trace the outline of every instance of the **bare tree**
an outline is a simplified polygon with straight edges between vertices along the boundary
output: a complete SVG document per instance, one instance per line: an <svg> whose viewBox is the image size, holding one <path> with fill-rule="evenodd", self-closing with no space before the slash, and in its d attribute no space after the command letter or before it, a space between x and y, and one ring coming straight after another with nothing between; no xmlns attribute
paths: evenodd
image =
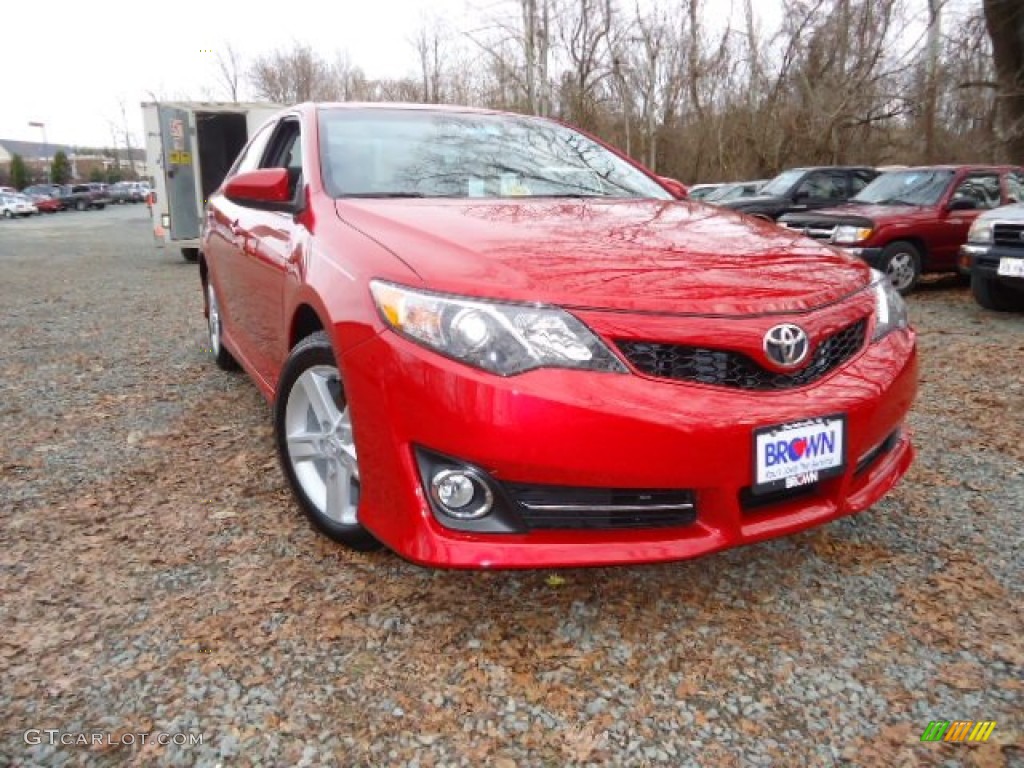
<svg viewBox="0 0 1024 768"><path fill-rule="evenodd" d="M331 65L307 44L296 44L288 50L279 50L256 58L249 71L249 78L258 97L284 104L318 100L337 100L341 90L333 75Z"/></svg>
<svg viewBox="0 0 1024 768"><path fill-rule="evenodd" d="M237 103L244 68L242 58L229 41L217 50L216 58L218 79L232 102Z"/></svg>

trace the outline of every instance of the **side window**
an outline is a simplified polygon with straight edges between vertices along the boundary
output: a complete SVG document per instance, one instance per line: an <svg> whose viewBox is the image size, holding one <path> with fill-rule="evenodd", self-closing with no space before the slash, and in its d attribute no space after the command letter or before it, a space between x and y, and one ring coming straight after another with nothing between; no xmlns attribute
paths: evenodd
<svg viewBox="0 0 1024 768"><path fill-rule="evenodd" d="M976 174L965 178L957 185L950 202L965 200L971 201L977 209L989 209L997 207L1001 204L1000 182L998 174Z"/></svg>
<svg viewBox="0 0 1024 768"><path fill-rule="evenodd" d="M279 125L260 164L260 168L284 168L288 170L290 194L294 197L298 188L302 173L301 132L298 120L292 119L284 119Z"/></svg>
<svg viewBox="0 0 1024 768"><path fill-rule="evenodd" d="M1024 174L1015 171L1007 174L1007 192L1010 202L1024 202Z"/></svg>
<svg viewBox="0 0 1024 768"><path fill-rule="evenodd" d="M228 173L227 178L233 177L237 174L254 170L259 167L259 160L263 154L263 150L272 132L273 124L268 124L259 130L252 139L249 144L241 153Z"/></svg>
<svg viewBox="0 0 1024 768"><path fill-rule="evenodd" d="M863 171L855 171L850 178L850 191L852 196L857 194L872 181L873 176Z"/></svg>
<svg viewBox="0 0 1024 768"><path fill-rule="evenodd" d="M832 198L839 200L845 200L852 194L848 192L849 186L852 180L852 174L837 172L830 173L830 178L832 185Z"/></svg>
<svg viewBox="0 0 1024 768"><path fill-rule="evenodd" d="M797 192L797 198L807 198L815 200L825 200L834 199L841 200L845 198L845 181L842 175L823 172L813 172L799 186Z"/></svg>

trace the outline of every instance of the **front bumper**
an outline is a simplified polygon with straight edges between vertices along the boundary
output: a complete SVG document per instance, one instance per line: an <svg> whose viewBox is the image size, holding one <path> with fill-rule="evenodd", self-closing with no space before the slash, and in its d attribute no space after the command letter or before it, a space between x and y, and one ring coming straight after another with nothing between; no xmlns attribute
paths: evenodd
<svg viewBox="0 0 1024 768"><path fill-rule="evenodd" d="M547 369L503 379L445 359L387 331L350 350L341 360L354 426L361 467L361 522L386 545L408 560L431 566L475 568L518 568L608 565L685 559L794 532L869 508L906 473L914 456L908 433L902 431L883 454L855 473L856 462L902 427L916 392L917 368L915 335L906 329L870 345L837 372L814 385L784 392L755 392L656 380L642 376ZM696 500L696 520L676 527L621 530L542 530L525 533L485 533L455 530L442 524L430 505L415 459L417 447L474 464L498 482L580 487L690 489ZM752 432L755 428L841 412L847 414L847 466L843 475L819 482L812 493L749 511L740 500L753 478Z"/></svg>
<svg viewBox="0 0 1024 768"><path fill-rule="evenodd" d="M967 244L961 246L958 264L960 268L967 268L969 272L976 272L983 276L1020 289L1024 289L1024 278L1015 277L998 274L999 263L1002 258L1024 259L1024 248L1014 248L998 245L988 246Z"/></svg>

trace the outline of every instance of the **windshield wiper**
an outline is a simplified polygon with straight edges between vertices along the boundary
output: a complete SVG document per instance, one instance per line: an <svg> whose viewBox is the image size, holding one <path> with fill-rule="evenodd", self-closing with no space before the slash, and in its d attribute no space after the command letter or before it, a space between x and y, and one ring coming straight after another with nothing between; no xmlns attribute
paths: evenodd
<svg viewBox="0 0 1024 768"><path fill-rule="evenodd" d="M900 198L890 198L888 199L884 199L874 204L881 205L893 205L916 206L921 204L911 202Z"/></svg>
<svg viewBox="0 0 1024 768"><path fill-rule="evenodd" d="M515 197L536 198L597 198L608 197L608 195L594 193L576 192L566 192L564 193L548 193L524 195L518 195Z"/></svg>

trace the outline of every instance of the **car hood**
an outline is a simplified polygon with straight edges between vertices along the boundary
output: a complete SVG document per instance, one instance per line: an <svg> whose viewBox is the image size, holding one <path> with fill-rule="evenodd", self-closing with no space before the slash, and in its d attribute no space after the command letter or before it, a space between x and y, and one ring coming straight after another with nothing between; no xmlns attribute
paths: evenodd
<svg viewBox="0 0 1024 768"><path fill-rule="evenodd" d="M837 301L870 283L870 270L863 262L770 224L702 205L675 201L545 200L342 200L335 205L340 218L394 253L421 277L428 288L452 293L509 300L534 301L578 308L668 313L735 314L802 311Z"/></svg>
<svg viewBox="0 0 1024 768"><path fill-rule="evenodd" d="M791 213L781 217L780 221L787 224L805 224L826 223L830 225L841 224L859 226L874 226L882 223L899 222L909 222L934 218L935 214L933 209L928 207L901 205L857 204L846 204L840 206L803 213Z"/></svg>
<svg viewBox="0 0 1024 768"><path fill-rule="evenodd" d="M770 195L755 195L721 202L719 206L740 210L748 207L753 208L761 206L777 206L787 201L782 197Z"/></svg>
<svg viewBox="0 0 1024 768"><path fill-rule="evenodd" d="M988 221L1002 221L1018 223L1024 222L1024 203L1006 205L987 211L981 214L978 218Z"/></svg>

